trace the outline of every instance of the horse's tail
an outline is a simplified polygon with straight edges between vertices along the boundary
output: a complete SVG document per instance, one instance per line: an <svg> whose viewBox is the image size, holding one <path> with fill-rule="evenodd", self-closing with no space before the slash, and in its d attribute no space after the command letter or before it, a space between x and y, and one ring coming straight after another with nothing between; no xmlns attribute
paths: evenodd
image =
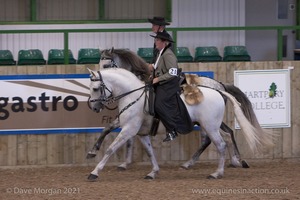
<svg viewBox="0 0 300 200"><path fill-rule="evenodd" d="M236 98L237 101L241 104L241 108L243 112L246 117L250 122L256 129L262 129L255 114L250 101L246 95L237 87L233 85L223 85L225 89L225 91L229 93Z"/></svg>
<svg viewBox="0 0 300 200"><path fill-rule="evenodd" d="M256 115L252 109L252 113L248 110L246 113L243 109L242 111L241 105L238 101L233 95L229 93L224 91L219 91L224 95L232 102L234 109L234 113L239 124L243 132L244 132L245 138L249 145L252 151L254 151L260 149L260 147L267 146L273 146L273 135L270 133L263 130L257 121ZM250 120L246 117L247 113L251 116L252 121L254 117L255 121L256 120L257 124L252 124L251 120Z"/></svg>

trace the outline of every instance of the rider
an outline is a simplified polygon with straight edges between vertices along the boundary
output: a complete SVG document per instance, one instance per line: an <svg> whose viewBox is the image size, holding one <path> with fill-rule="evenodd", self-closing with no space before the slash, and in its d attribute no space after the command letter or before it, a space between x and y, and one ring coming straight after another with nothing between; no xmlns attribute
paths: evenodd
<svg viewBox="0 0 300 200"><path fill-rule="evenodd" d="M166 33L166 26L171 24L168 22L166 22L164 17L156 16L157 17L149 18L148 17L148 21L152 24L152 27L151 28L153 33L163 32ZM160 120L156 117L158 116L154 116L153 121L151 126L150 135L154 136L156 135ZM159 51L156 47L156 45L154 41L153 50L153 57L152 61L149 65L150 70L152 71L154 66L154 64L158 56L159 52ZM172 45L172 43L169 44Z"/></svg>
<svg viewBox="0 0 300 200"><path fill-rule="evenodd" d="M171 141L177 137L177 132L183 133L187 133L191 131L193 127L192 123L189 116L186 108L184 104L179 96L180 90L178 71L178 65L176 56L170 48L171 43L175 43L167 32L157 32L156 36L150 35L155 38L155 46L159 53L153 68L154 73L153 82L155 90L155 100L154 105L155 113L165 126L167 132L166 137L163 142Z"/></svg>
<svg viewBox="0 0 300 200"><path fill-rule="evenodd" d="M148 20L152 25L152 32L156 34L156 33L161 32L167 32L166 30L166 26L171 24L167 22L166 22L164 17L154 17L151 19L152 18L148 18ZM156 47L155 43L154 42L153 53L153 58L152 63L155 63L155 61L159 52Z"/></svg>

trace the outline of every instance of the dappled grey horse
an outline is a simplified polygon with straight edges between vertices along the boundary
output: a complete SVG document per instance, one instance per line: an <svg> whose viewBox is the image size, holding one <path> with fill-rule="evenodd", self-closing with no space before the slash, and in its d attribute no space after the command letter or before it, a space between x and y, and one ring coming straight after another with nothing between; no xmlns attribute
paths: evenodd
<svg viewBox="0 0 300 200"><path fill-rule="evenodd" d="M132 72L141 80L146 82L149 81L150 72L147 63L142 59L138 55L131 51L126 49L116 49L112 48L101 51L100 69L107 68L123 68L128 70ZM242 105L243 111L252 124L258 124L256 117L253 112L251 106L251 102L247 98L242 91L241 91L236 87L232 85L224 85L217 81L213 79L205 77L201 77L202 82L201 85L215 89L224 91L226 90L230 93L234 95ZM227 145L233 145L234 151L231 160L231 166L237 167L241 166L247 169L249 166L246 161L240 159L240 155L234 136L233 132L223 121L220 127L223 132L229 133L231 138L231 142L228 142ZM91 151L88 152L87 158L91 158L95 157L98 150L99 150L104 139L110 132L119 127L118 121L116 119L104 129ZM187 162L180 166L187 169L195 163L199 158L202 153L211 143L211 139L204 133L201 134L201 145L197 151L193 155L191 159ZM132 138L127 141L126 158L124 163L119 166L120 169L126 169L128 164L132 163L133 141L135 140ZM145 143L141 140L142 144Z"/></svg>
<svg viewBox="0 0 300 200"><path fill-rule="evenodd" d="M89 180L95 180L112 154L120 147L126 143L132 137L140 133L149 134L144 130L147 130L152 121L152 117L144 111L146 84L129 71L121 68L107 68L100 71L90 71L90 76L91 80L90 85L90 105L92 110L96 112L101 112L106 104L113 99L118 100L118 106L120 110L118 117L117 115L118 124L121 128L121 131L106 151L105 155L88 177ZM272 137L269 133L264 131L259 125L257 127L248 120L241 109L240 104L233 95L225 91L217 90L206 87L198 86L202 93L204 98L200 103L192 105L186 104L187 109L191 117L192 121L197 122L201 127L200 131L205 133L215 145L220 156L217 170L208 176L210 178L222 178L224 174L225 154L226 148L231 148L231 146L227 146L223 136L219 131L223 118L225 110L225 102L222 95L226 96L233 105L234 114L239 124L247 142L253 151L260 147L272 145ZM159 170L150 141L148 144L148 152L153 166L152 171L145 177L154 178ZM181 97L184 101L184 96L182 93Z"/></svg>

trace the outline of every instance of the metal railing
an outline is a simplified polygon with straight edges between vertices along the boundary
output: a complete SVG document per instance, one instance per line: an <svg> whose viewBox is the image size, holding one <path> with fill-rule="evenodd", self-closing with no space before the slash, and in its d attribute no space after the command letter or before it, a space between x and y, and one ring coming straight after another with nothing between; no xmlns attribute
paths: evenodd
<svg viewBox="0 0 300 200"><path fill-rule="evenodd" d="M172 32L172 36L175 42L177 41L177 33L181 31L240 31L255 30L259 31L266 30L277 30L277 61L281 61L283 57L283 30L291 30L300 31L300 26L246 26L244 27L196 27L174 28L168 28L168 32ZM148 32L152 31L148 28L132 28L128 29L119 28L108 29L55 29L49 30L51 29L37 30L0 30L0 34L10 34L33 33L64 33L64 63L67 64L69 63L68 48L69 50L69 33L97 32Z"/></svg>

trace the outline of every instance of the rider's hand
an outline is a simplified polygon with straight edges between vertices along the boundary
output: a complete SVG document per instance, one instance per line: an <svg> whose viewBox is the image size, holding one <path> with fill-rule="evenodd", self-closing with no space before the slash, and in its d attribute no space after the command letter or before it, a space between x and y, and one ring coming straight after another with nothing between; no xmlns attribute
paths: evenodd
<svg viewBox="0 0 300 200"><path fill-rule="evenodd" d="M157 77L153 79L153 84L160 82L159 81Z"/></svg>

